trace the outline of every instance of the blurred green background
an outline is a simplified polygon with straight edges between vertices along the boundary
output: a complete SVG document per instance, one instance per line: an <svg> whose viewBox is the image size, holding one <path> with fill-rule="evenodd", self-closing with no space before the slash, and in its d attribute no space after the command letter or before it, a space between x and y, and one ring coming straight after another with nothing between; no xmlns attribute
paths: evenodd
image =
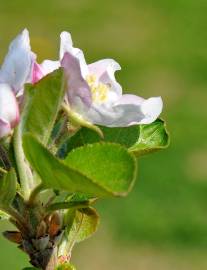
<svg viewBox="0 0 207 270"><path fill-rule="evenodd" d="M2 61L9 43L14 36L26 27L30 30L33 51L37 52L39 61L46 59L54 59L58 58L59 35L62 30L71 31L75 45L84 50L88 63L104 58L115 58L121 65L123 70L116 75L124 89L144 97L157 96L162 95L164 102L164 110L162 115L167 121L171 136L171 145L168 150L145 157L139 161L139 178L133 191L128 198L102 201L98 206L102 221L99 231L92 239L76 247L73 260L80 270L89 270L95 269L106 270L165 270L202 270L207 269L207 165L207 104L207 0L176 0L172 1L160 0L107 0L103 1L91 0L38 0L34 1L18 0L6 1L0 0L0 60ZM27 258L14 246L1 238L0 243L0 269L18 270L27 265Z"/></svg>

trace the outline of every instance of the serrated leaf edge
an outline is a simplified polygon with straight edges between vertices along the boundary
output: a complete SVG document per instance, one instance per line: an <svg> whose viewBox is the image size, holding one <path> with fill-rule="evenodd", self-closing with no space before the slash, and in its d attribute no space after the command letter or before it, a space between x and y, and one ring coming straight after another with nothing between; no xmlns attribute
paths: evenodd
<svg viewBox="0 0 207 270"><path fill-rule="evenodd" d="M122 197L126 196L131 190L133 186L136 179L137 171L137 163L134 155L130 153L127 149L119 144L113 143L106 143L102 142L93 144L89 144L87 145L103 144L116 145L121 148L125 150L129 155L133 161L134 165L134 170L131 183L127 191L125 192L113 192L110 190L106 188L105 188L95 181L85 174L76 169L72 168L68 165L66 165L64 161L59 159L52 154L39 140L39 139L35 137L35 136L28 132L23 135L23 146L24 144L24 138L28 137L32 138L31 137L41 145L44 149L46 151L51 155L52 155L54 159L60 163L67 169L69 169L78 174L84 177L89 181L91 182L96 186L97 186L107 194L110 195ZM74 151L80 148L84 148L86 146L82 146L71 150ZM44 186L44 181L43 184Z"/></svg>

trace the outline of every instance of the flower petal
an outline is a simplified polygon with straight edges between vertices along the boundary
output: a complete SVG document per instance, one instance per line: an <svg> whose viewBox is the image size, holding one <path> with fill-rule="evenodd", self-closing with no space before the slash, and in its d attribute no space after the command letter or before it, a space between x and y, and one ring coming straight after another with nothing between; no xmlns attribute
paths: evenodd
<svg viewBox="0 0 207 270"><path fill-rule="evenodd" d="M70 52L73 48L73 44L71 34L65 31L63 31L60 35L60 60L63 59L65 52Z"/></svg>
<svg viewBox="0 0 207 270"><path fill-rule="evenodd" d="M41 66L42 65L40 65L35 61L33 65L32 78L32 84L37 83L38 81L44 77L44 72Z"/></svg>
<svg viewBox="0 0 207 270"><path fill-rule="evenodd" d="M33 65L32 76L32 82L33 84L36 83L45 76L50 73L52 73L52 72L60 67L60 63L59 61L45 60L40 64L39 64L35 61Z"/></svg>
<svg viewBox="0 0 207 270"><path fill-rule="evenodd" d="M149 124L153 122L158 118L162 111L163 107L163 102L161 97L153 97L144 101L141 106L141 110L145 116L145 118L140 122L143 124Z"/></svg>
<svg viewBox="0 0 207 270"><path fill-rule="evenodd" d="M141 105L144 101L145 99L139 96L138 96L131 94L127 94L123 95L118 101L118 104L128 104Z"/></svg>
<svg viewBox="0 0 207 270"><path fill-rule="evenodd" d="M104 60L100 60L88 65L90 73L94 74L99 78L107 71L111 73L113 77L115 71L121 70L121 67L115 60L111 59L102 59Z"/></svg>
<svg viewBox="0 0 207 270"><path fill-rule="evenodd" d="M9 123L3 119L0 118L0 138L1 138L10 134L11 132L11 127Z"/></svg>
<svg viewBox="0 0 207 270"><path fill-rule="evenodd" d="M161 113L163 104L162 105L162 100L160 97L156 97L150 98L146 100L137 96L133 95L123 95L121 99L116 102L111 108L107 108L95 106L92 107L87 114L88 119L93 123L96 124L111 127L124 127L137 124L149 124L155 121Z"/></svg>
<svg viewBox="0 0 207 270"><path fill-rule="evenodd" d="M74 48L73 45L72 39L70 33L69 33L65 31L61 33L60 37L61 41L60 48L60 60L62 60L66 52L70 53L72 55L77 58L80 64L80 68L82 77L85 79L89 72L88 70L88 66L87 66L85 58L83 53L82 50L78 49L79 48Z"/></svg>
<svg viewBox="0 0 207 270"><path fill-rule="evenodd" d="M104 60L100 60L89 65L88 66L90 74L94 74L97 78L99 82L100 82L107 85L111 91L115 92L120 98L122 93L122 88L120 84L116 81L114 73L119 70L121 70L121 68L120 66L115 60L111 59L102 59Z"/></svg>
<svg viewBox="0 0 207 270"><path fill-rule="evenodd" d="M16 93L22 89L24 84L29 81L30 82L33 63L35 59L35 54L31 52L30 42L29 37L29 32L25 29L22 33L15 38L10 44L8 53L0 70L0 82L9 84L13 89L15 93Z"/></svg>
<svg viewBox="0 0 207 270"><path fill-rule="evenodd" d="M19 121L19 110L17 102L14 94L10 86L6 84L0 84L0 119L4 122L4 126L6 125L8 128L8 123L10 127L15 127Z"/></svg>
<svg viewBox="0 0 207 270"><path fill-rule="evenodd" d="M149 124L155 121L159 116L162 111L163 105L163 103L161 97L152 97L146 100L138 96L132 95L123 95L121 99L115 104L114 109L117 110L122 110L123 115L121 119L119 121L115 121L115 125L116 124L127 126L137 124Z"/></svg>
<svg viewBox="0 0 207 270"><path fill-rule="evenodd" d="M44 76L48 74L53 72L53 71L58 69L59 67L60 69L60 63L59 61L45 60L41 63L41 67L43 71L44 75Z"/></svg>
<svg viewBox="0 0 207 270"><path fill-rule="evenodd" d="M61 66L64 68L65 74L67 81L67 86L68 90L67 94L69 103L71 107L81 111L86 107L84 106L88 107L91 105L91 94L90 89L87 83L82 76L80 67L80 63L78 59L70 53L66 52L61 62ZM79 107L83 106L82 108Z"/></svg>

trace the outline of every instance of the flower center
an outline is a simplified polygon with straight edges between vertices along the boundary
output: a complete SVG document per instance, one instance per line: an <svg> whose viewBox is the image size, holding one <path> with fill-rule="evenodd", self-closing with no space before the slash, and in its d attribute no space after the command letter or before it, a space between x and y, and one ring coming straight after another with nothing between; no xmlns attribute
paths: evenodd
<svg viewBox="0 0 207 270"><path fill-rule="evenodd" d="M99 82L98 81L96 76L92 74L93 75L88 75L86 78L86 80L91 90L92 98L93 102L97 103L101 103L99 104L106 102L108 100L109 88L106 84Z"/></svg>

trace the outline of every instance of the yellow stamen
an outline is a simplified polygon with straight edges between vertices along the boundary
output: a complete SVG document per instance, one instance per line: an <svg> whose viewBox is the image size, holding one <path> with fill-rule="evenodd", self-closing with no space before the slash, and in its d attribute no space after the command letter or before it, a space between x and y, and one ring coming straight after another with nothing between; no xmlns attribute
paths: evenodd
<svg viewBox="0 0 207 270"><path fill-rule="evenodd" d="M86 80L91 89L92 97L93 102L98 103L103 103L107 101L108 100L109 88L107 85L97 81L97 80L96 76L92 74L93 75L88 75L86 78Z"/></svg>

